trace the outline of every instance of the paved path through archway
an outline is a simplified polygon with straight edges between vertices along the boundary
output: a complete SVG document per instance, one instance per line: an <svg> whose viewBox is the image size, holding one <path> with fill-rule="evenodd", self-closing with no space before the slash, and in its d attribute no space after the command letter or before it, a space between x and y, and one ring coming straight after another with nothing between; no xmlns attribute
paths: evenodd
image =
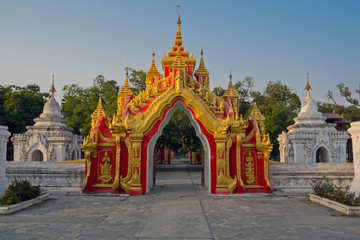
<svg viewBox="0 0 360 240"><path fill-rule="evenodd" d="M223 196L210 194L204 189L199 189L200 179L200 172L192 170L198 166L171 165L169 166L159 166L157 177L157 187L148 194L140 196L134 196L107 194L83 194L79 192L53 193L50 200L8 216L0 216L0 239L13 240L31 239L64 240L72 239L85 240L129 239L140 240L176 239L180 240L191 239L307 239L359 239L360 231L360 217L349 217L335 211L306 200L306 195L277 193L271 194L247 194Z"/></svg>
<svg viewBox="0 0 360 240"><path fill-rule="evenodd" d="M208 226L199 198L197 196L196 188L199 188L200 178L200 170L199 166L193 166L182 164L176 164L174 165L157 165L158 172L157 177L157 188L162 188L157 200L152 207L152 211L149 216L143 230L140 235L141 238L165 239L174 238L199 239L214 239ZM194 172L194 169L199 171Z"/></svg>

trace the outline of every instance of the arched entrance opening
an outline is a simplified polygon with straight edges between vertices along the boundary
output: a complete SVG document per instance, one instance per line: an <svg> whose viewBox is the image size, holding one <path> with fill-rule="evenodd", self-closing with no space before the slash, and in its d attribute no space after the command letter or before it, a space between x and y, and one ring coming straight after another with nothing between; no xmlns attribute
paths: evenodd
<svg viewBox="0 0 360 240"><path fill-rule="evenodd" d="M194 128L197 136L200 140L203 148L204 155L203 161L204 169L203 173L204 185L206 187L210 190L211 189L210 172L210 147L207 139L205 135L201 131L201 129L190 110L186 107L182 101L177 101L172 108L168 110L165 114L165 116L159 126L157 131L154 135L149 142L147 149L147 183L147 187L146 192L149 192L154 185L154 167L155 169L153 158L154 160L155 146L157 141L176 110L182 110L186 114L189 119L191 124Z"/></svg>
<svg viewBox="0 0 360 240"><path fill-rule="evenodd" d="M33 151L31 155L31 161L43 161L43 153L39 150L37 149Z"/></svg>
<svg viewBox="0 0 360 240"><path fill-rule="evenodd" d="M319 147L316 152L316 163L325 163L329 162L329 157L328 150L324 147Z"/></svg>

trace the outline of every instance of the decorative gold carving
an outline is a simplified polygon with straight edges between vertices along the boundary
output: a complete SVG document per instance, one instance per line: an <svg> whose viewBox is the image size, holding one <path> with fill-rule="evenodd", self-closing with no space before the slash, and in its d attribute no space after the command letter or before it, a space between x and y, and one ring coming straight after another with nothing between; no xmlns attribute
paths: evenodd
<svg viewBox="0 0 360 240"><path fill-rule="evenodd" d="M138 170L139 169L135 168L131 181L129 183L131 187L140 187L141 185L141 180L139 175Z"/></svg>
<svg viewBox="0 0 360 240"><path fill-rule="evenodd" d="M86 187L88 183L89 175L90 177L91 167L91 154L97 153L96 144L93 140L93 134L91 131L90 135L84 138L84 143L83 141L82 147L85 153L86 165L86 175L84 183L84 185L82 186Z"/></svg>
<svg viewBox="0 0 360 240"><path fill-rule="evenodd" d="M133 162L134 167L140 167L141 165L141 160L139 159L134 159Z"/></svg>
<svg viewBox="0 0 360 240"><path fill-rule="evenodd" d="M106 148L110 147L114 147L114 144L112 143L98 143L98 147L108 147Z"/></svg>
<svg viewBox="0 0 360 240"><path fill-rule="evenodd" d="M130 187L128 183L127 183L129 180L131 176L132 164L133 164L131 150L131 144L130 139L129 137L125 139L125 143L127 147L128 151L128 164L127 175L123 178L124 177L120 177L120 184L121 188L125 190L126 193L129 193Z"/></svg>
<svg viewBox="0 0 360 240"><path fill-rule="evenodd" d="M264 186L256 185L246 185L243 187L253 189L260 189L264 188Z"/></svg>
<svg viewBox="0 0 360 240"><path fill-rule="evenodd" d="M181 94L183 87L182 79L180 73L180 72L179 70L175 79L175 86L176 92L179 96Z"/></svg>
<svg viewBox="0 0 360 240"><path fill-rule="evenodd" d="M236 187L237 185L237 178L236 176L233 180L230 176L229 167L229 153L232 142L231 138L229 136L224 140L216 140L217 164L217 182L216 187L217 191L226 191L231 194Z"/></svg>
<svg viewBox="0 0 360 240"><path fill-rule="evenodd" d="M101 184L103 183L99 184L91 185L91 187L110 187L108 188L112 187L112 184Z"/></svg>
<svg viewBox="0 0 360 240"><path fill-rule="evenodd" d="M243 187L244 185L243 180L242 182L241 167L241 141L242 143L241 136L242 138L241 134L237 134L236 137L236 155L237 171L237 177L239 180L241 186L238 187Z"/></svg>
<svg viewBox="0 0 360 240"><path fill-rule="evenodd" d="M255 183L256 182L255 173L254 164L254 160L253 155L252 157L250 150L247 154L247 156L245 162L245 169L246 183L250 185Z"/></svg>
<svg viewBox="0 0 360 240"><path fill-rule="evenodd" d="M217 188L226 188L227 182L227 180L223 172L223 171L220 170L220 173L218 174L217 181Z"/></svg>
<svg viewBox="0 0 360 240"><path fill-rule="evenodd" d="M218 143L216 144L217 154L218 158L224 158L225 146L225 144L223 143Z"/></svg>
<svg viewBox="0 0 360 240"><path fill-rule="evenodd" d="M82 186L86 187L87 185L88 179L90 175L91 166L91 162L90 158L91 152L89 151L85 151L86 167L86 175L84 183L84 185Z"/></svg>
<svg viewBox="0 0 360 240"><path fill-rule="evenodd" d="M255 148L256 144L242 144L242 147L245 148Z"/></svg>
<svg viewBox="0 0 360 240"><path fill-rule="evenodd" d="M271 185L269 179L269 162L270 154L272 150L272 145L270 142L269 134L263 135L259 135L261 134L257 135L256 136L256 142L258 150L262 151L264 154L264 175L265 181L266 181L269 188L271 188Z"/></svg>
<svg viewBox="0 0 360 240"><path fill-rule="evenodd" d="M103 183L109 183L113 178L111 172L112 168L112 164L110 164L110 157L108 157L108 151L106 151L102 160L102 163L104 164L100 164L101 175L98 176L98 179Z"/></svg>
<svg viewBox="0 0 360 240"><path fill-rule="evenodd" d="M218 168L225 168L225 163L224 159L219 159L221 160L217 160L217 164Z"/></svg>
<svg viewBox="0 0 360 240"><path fill-rule="evenodd" d="M251 134L248 134L244 139L243 137L242 142L247 142L252 138L254 137L255 132L254 128L250 133Z"/></svg>
<svg viewBox="0 0 360 240"><path fill-rule="evenodd" d="M114 190L119 187L119 183L120 179L119 174L120 176L120 160L121 146L120 148L121 133L117 133L119 134L115 135L116 143L117 147L116 148L116 157L115 162L116 166L115 179L112 187L113 189Z"/></svg>

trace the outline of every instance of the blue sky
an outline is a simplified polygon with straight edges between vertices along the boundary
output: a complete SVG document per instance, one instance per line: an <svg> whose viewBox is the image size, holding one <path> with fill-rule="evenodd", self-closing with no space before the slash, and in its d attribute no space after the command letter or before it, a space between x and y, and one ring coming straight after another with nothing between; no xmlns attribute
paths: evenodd
<svg viewBox="0 0 360 240"><path fill-rule="evenodd" d="M212 88L218 86L227 87L229 73L231 68L234 81L241 80L246 76L253 76L255 80L255 90L263 91L268 82L279 80L294 89L302 100L305 95L306 73L309 72L313 98L318 101L325 101L326 90L336 91L336 84L343 82L353 90L359 86L360 78L360 1L241 1L122 1L60 0L56 1L48 0L37 1L33 0L0 0L0 85L14 84L22 86L33 83L39 84L42 91L48 91L51 84L52 74L55 74L55 85L58 91L56 99L61 100L61 88L67 84L77 84L84 87L90 86L97 75L102 74L108 79L116 80L120 86L124 83L126 66L138 69L148 70L151 64L152 51L154 47L157 67L161 71L161 61L163 54L167 54L174 42L177 25L176 5L180 5L183 41L184 46L193 54L199 64L201 46L203 48L205 64L210 73L210 83ZM346 103L337 97L340 104Z"/></svg>

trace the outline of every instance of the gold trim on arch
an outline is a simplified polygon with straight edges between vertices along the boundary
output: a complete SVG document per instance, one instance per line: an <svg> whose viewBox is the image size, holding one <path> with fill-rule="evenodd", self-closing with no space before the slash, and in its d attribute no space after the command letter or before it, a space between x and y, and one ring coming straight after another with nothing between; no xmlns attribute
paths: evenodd
<svg viewBox="0 0 360 240"><path fill-rule="evenodd" d="M96 131L99 133L100 140L101 139L104 141L112 143L115 143L115 139L111 139L106 137L102 135L100 131Z"/></svg>
<svg viewBox="0 0 360 240"><path fill-rule="evenodd" d="M242 142L246 142L249 141L253 136L254 138L255 129L253 129L250 133L249 135L242 139Z"/></svg>

